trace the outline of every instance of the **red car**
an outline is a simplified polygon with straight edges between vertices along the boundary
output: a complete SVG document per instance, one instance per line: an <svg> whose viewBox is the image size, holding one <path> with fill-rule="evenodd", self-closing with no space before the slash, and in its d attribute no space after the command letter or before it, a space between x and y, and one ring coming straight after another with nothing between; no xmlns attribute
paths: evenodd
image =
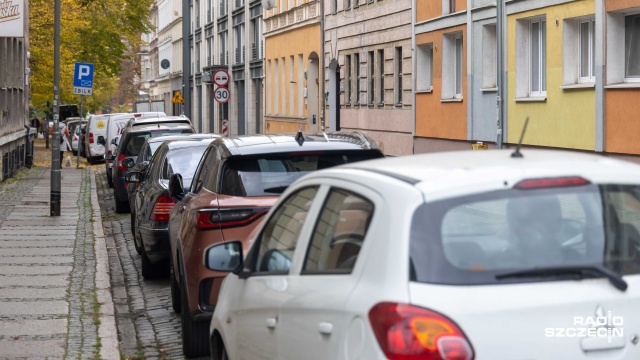
<svg viewBox="0 0 640 360"><path fill-rule="evenodd" d="M216 304L220 286L226 274L210 271L204 265L204 251L213 244L234 240L242 240L247 249L249 236L281 194L292 182L310 172L348 163L385 157L374 141L359 133L335 133L317 136L299 135L260 135L217 139L211 143L202 158L189 189L184 189L179 175L173 175L169 184L169 192L176 202L170 214L169 231L171 254L171 283L172 301L175 311L182 314L182 338L184 355L189 357L209 354L209 322Z"/></svg>

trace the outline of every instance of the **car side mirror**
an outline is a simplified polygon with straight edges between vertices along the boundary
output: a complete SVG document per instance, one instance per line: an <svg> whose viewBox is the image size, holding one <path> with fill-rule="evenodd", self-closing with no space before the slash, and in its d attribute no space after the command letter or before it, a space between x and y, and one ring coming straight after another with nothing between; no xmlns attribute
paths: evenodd
<svg viewBox="0 0 640 360"><path fill-rule="evenodd" d="M205 253L205 266L210 270L222 272L229 272L238 273L243 267L243 256L242 243L239 241L231 241L217 244L208 248Z"/></svg>
<svg viewBox="0 0 640 360"><path fill-rule="evenodd" d="M117 141L116 140L118 139L115 138L111 140L111 144L113 145L117 145Z"/></svg>
<svg viewBox="0 0 640 360"><path fill-rule="evenodd" d="M112 154L105 153L103 156L105 160L111 161L115 159L115 156Z"/></svg>
<svg viewBox="0 0 640 360"><path fill-rule="evenodd" d="M130 169L131 168L135 165L135 163L134 159L130 158L125 158L127 159L122 160L122 166L123 166Z"/></svg>
<svg viewBox="0 0 640 360"><path fill-rule="evenodd" d="M104 146L105 144L105 140L104 136L98 136L97 141L97 143Z"/></svg>
<svg viewBox="0 0 640 360"><path fill-rule="evenodd" d="M128 183L139 183L141 182L142 174L139 172L129 172L125 174L125 181Z"/></svg>
<svg viewBox="0 0 640 360"><path fill-rule="evenodd" d="M182 178L180 174L177 173L170 176L168 189L170 197L177 201L181 200L184 196L184 190L183 185Z"/></svg>
<svg viewBox="0 0 640 360"><path fill-rule="evenodd" d="M147 169L149 165L150 162L148 161L144 161L141 163L141 167L144 169Z"/></svg>

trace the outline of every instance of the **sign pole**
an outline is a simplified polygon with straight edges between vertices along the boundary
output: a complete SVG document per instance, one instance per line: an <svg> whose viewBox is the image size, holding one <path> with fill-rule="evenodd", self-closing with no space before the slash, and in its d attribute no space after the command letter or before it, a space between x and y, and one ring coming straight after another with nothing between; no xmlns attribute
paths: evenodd
<svg viewBox="0 0 640 360"><path fill-rule="evenodd" d="M82 125L82 123L84 118L83 111L84 95L81 95L80 118L81 116L80 124L78 125L81 131ZM80 136L78 140L77 160L76 168L79 169L80 157ZM74 133L72 136L72 142L73 140L73 136L75 136L75 134ZM75 133L75 129L74 132Z"/></svg>
<svg viewBox="0 0 640 360"><path fill-rule="evenodd" d="M52 158L50 184L50 216L60 216L61 201L60 144L59 121L60 107L59 109L60 63L60 19L61 9L60 0L54 0L54 125L52 140Z"/></svg>

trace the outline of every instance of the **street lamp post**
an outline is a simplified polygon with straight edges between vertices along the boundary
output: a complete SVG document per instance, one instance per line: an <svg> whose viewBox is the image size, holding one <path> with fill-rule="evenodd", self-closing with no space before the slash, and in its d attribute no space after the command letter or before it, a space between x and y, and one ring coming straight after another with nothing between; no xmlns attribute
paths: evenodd
<svg viewBox="0 0 640 360"><path fill-rule="evenodd" d="M59 97L60 91L60 15L61 11L60 6L60 0L54 0L54 11L54 105L54 127L52 139L52 159L50 185L50 216L60 216L61 203L60 205L61 197L60 148L59 116L60 111L60 101Z"/></svg>

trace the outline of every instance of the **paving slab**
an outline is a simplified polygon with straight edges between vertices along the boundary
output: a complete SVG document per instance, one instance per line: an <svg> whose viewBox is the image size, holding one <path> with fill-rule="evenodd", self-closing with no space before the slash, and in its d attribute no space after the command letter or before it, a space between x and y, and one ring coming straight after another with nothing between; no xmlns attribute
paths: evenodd
<svg viewBox="0 0 640 360"><path fill-rule="evenodd" d="M40 288L18 287L4 287L0 289L0 301L7 299L63 299L67 297L67 287L47 288Z"/></svg>
<svg viewBox="0 0 640 360"><path fill-rule="evenodd" d="M46 276L5 276L0 276L0 287L13 286L22 286L45 287L53 287L68 286L68 275Z"/></svg>
<svg viewBox="0 0 640 360"><path fill-rule="evenodd" d="M0 312L3 316L10 315L64 315L68 314L69 306L67 301L47 301L39 300L37 301L8 301L0 302Z"/></svg>
<svg viewBox="0 0 640 360"><path fill-rule="evenodd" d="M0 265L0 275L50 275L69 274L73 268L70 266L62 266L40 265L32 266L34 265L13 266L15 265Z"/></svg>
<svg viewBox="0 0 640 360"><path fill-rule="evenodd" d="M2 250L2 254L0 257L23 256L41 256L64 255L69 255L73 253L74 248L33 248L35 249L27 248L23 249L19 248L7 248Z"/></svg>
<svg viewBox="0 0 640 360"><path fill-rule="evenodd" d="M59 264L73 264L73 257L59 256L55 257L49 256L25 257L17 257L19 256L11 257L4 257L0 256L0 264Z"/></svg>
<svg viewBox="0 0 640 360"><path fill-rule="evenodd" d="M50 357L55 357L62 358L65 354L65 340L4 340L0 342L0 358L21 357L37 357L41 358Z"/></svg>
<svg viewBox="0 0 640 360"><path fill-rule="evenodd" d="M68 321L65 319L31 320L22 320L5 320L0 323L0 336L39 335L66 334Z"/></svg>

